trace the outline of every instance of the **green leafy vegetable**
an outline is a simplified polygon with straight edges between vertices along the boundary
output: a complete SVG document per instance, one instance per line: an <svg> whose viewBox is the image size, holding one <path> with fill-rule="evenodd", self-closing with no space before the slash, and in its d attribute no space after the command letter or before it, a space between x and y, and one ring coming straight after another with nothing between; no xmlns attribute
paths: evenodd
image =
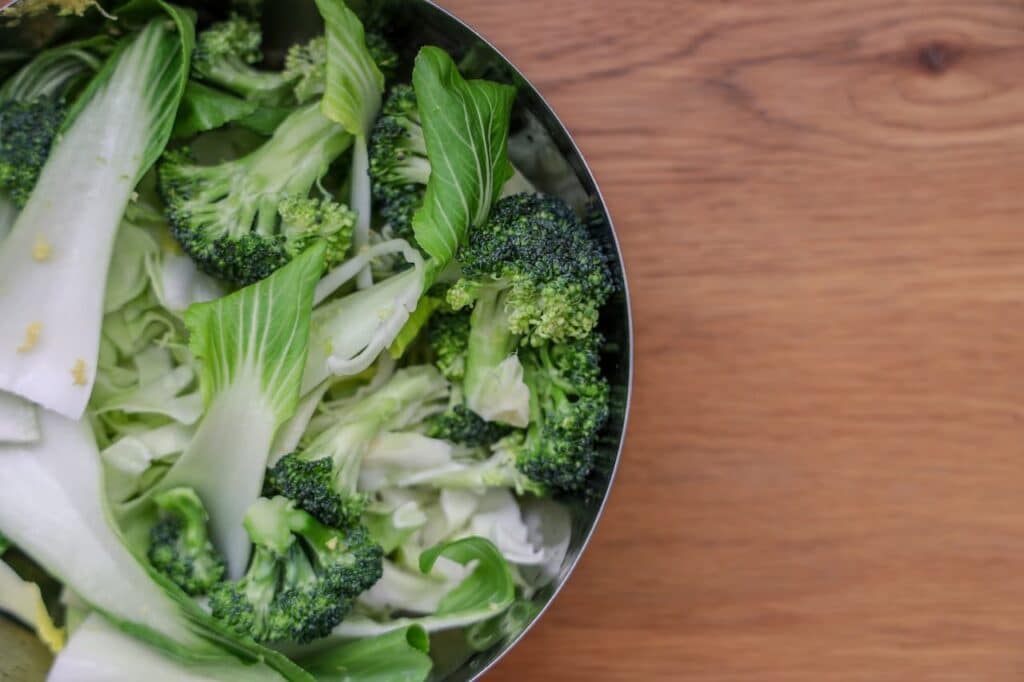
<svg viewBox="0 0 1024 682"><path fill-rule="evenodd" d="M345 644L305 657L301 661L303 666L323 682L425 682L434 664L429 655L429 638L426 631L420 625L411 625L375 637Z"/></svg>
<svg viewBox="0 0 1024 682"><path fill-rule="evenodd" d="M137 682L144 679L153 682L208 682L212 681L235 682L242 680L257 682L281 681L283 677L265 663L246 664L235 659L183 662L152 646L128 635L111 625L99 614L90 614L74 632L67 646L57 657L47 678L48 682Z"/></svg>
<svg viewBox="0 0 1024 682"><path fill-rule="evenodd" d="M0 245L0 286L6 293L0 300L0 387L75 419L84 411L95 376L105 284L116 230L136 182L159 155L170 134L177 105L184 88L191 40L191 25L184 15L174 10L175 24L155 19L134 37L125 39L69 113L70 123L52 150L33 191L8 237Z"/></svg>
<svg viewBox="0 0 1024 682"><path fill-rule="evenodd" d="M317 0L317 5L325 21L327 46L326 85L322 105L325 115L339 123L355 137L352 158L350 204L357 215L354 244L357 251L368 245L371 220L371 192L368 172L369 164L367 140L374 121L380 109L385 80L367 45L364 29L357 16L348 8L343 0ZM373 283L369 267L358 274L359 288L364 288Z"/></svg>
<svg viewBox="0 0 1024 682"><path fill-rule="evenodd" d="M231 577L239 577L245 569L251 545L241 524L249 505L258 498L275 431L291 416L299 400L299 388L306 357L313 291L323 266L324 246L318 244L266 279L223 298L191 307L185 315L190 332L190 348L201 361L200 387L207 410L193 441L160 484L161 490L185 485L196 490L210 512L213 541L225 556Z"/></svg>
<svg viewBox="0 0 1024 682"><path fill-rule="evenodd" d="M380 622L364 617L350 617L335 629L334 636L342 638L371 637L416 623L431 632L463 627L494 617L509 607L515 599L515 585L510 567L502 555L490 541L476 536L438 545L422 553L419 562L422 573L429 573L441 556L464 566L476 562L469 575L441 599L437 610L434 614L415 619L403 618Z"/></svg>
<svg viewBox="0 0 1024 682"><path fill-rule="evenodd" d="M339 123L353 135L367 136L380 108L385 80L366 44L365 32L359 18L348 8L343 0L317 0L317 6L325 21L327 46L326 87L322 106L326 115Z"/></svg>
<svg viewBox="0 0 1024 682"><path fill-rule="evenodd" d="M48 411L41 414L42 439L28 446L0 446L0 480L17 482L0 494L0 528L18 547L121 630L156 647L181 661L231 662L264 660L291 680L303 680L308 678L285 658L244 641L225 638L223 632L201 608L154 573L149 571L125 545L109 519L105 504L98 451L88 427Z"/></svg>
<svg viewBox="0 0 1024 682"><path fill-rule="evenodd" d="M441 266L449 262L465 239L470 226L484 224L504 182L513 174L507 158L507 142L511 107L515 97L515 88L485 81L465 81L451 58L440 47L423 47L416 60L413 80L431 171L423 206L415 214L413 224L417 242Z"/></svg>
<svg viewBox="0 0 1024 682"><path fill-rule="evenodd" d="M228 123L252 116L260 107L257 103L208 86L196 81L190 81L187 86L178 113L173 132L176 137L190 137L198 133L218 128Z"/></svg>

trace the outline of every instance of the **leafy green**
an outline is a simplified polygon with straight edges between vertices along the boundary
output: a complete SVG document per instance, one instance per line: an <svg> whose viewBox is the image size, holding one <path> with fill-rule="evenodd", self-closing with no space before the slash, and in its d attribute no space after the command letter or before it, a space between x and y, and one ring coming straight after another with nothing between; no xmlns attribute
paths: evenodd
<svg viewBox="0 0 1024 682"><path fill-rule="evenodd" d="M325 115L338 123L354 136L351 178L350 207L358 213L353 245L357 251L368 244L371 219L371 191L368 172L369 166L367 139L380 108L385 79L367 46L364 28L358 17L348 8L343 0L317 0L317 4L326 26L327 57L326 70L326 84L322 105ZM370 269L366 268L358 274L360 289L373 284Z"/></svg>
<svg viewBox="0 0 1024 682"><path fill-rule="evenodd" d="M437 611L430 615L412 619L404 618L380 622L364 617L351 616L334 630L334 635L341 638L350 638L374 636L416 623L431 632L464 627L493 617L505 611L515 600L515 586L511 569L502 555L490 541L479 537L468 537L462 539L440 544L423 552L419 561L421 571L428 574L441 557L465 566L473 565L471 573L457 586L441 598Z"/></svg>
<svg viewBox="0 0 1024 682"><path fill-rule="evenodd" d="M169 10L176 23L169 27L166 19L155 19L134 36L124 40L73 106L62 136L52 149L34 190L8 236L0 245L0 288L9 293L0 298L0 387L75 419L82 415L95 378L105 284L116 231L135 185L165 146L186 80L192 32L191 23L179 10Z"/></svg>
<svg viewBox="0 0 1024 682"><path fill-rule="evenodd" d="M57 657L47 679L51 682L136 682L140 680L194 682L208 682L221 679L225 682L282 680L281 676L265 663L245 664L237 660L216 660L187 663L176 660L158 649L131 637L111 625L98 614L90 614L74 632L67 646Z"/></svg>
<svg viewBox="0 0 1024 682"><path fill-rule="evenodd" d="M346 643L301 659L301 664L323 682L424 682L430 674L433 662L429 655L429 638L427 633L420 625L410 625L372 638Z"/></svg>
<svg viewBox="0 0 1024 682"><path fill-rule="evenodd" d="M261 107L258 103L211 87L196 81L189 81L178 112L173 132L176 137L190 137L198 133L218 128L228 123L252 116Z"/></svg>
<svg viewBox="0 0 1024 682"><path fill-rule="evenodd" d="M345 127L351 134L364 136L368 134L380 107L385 80L366 45L365 32L359 18L348 8L343 0L317 0L317 6L325 21L327 44L327 76L325 92L322 106L325 114Z"/></svg>
<svg viewBox="0 0 1024 682"><path fill-rule="evenodd" d="M42 439L33 445L0 447L0 480L17 481L17 485L7 485L0 499L0 529L21 549L98 611L106 614L121 627L183 657L216 657L223 654L200 634L179 607L178 603L155 583L124 545L109 523L103 504L98 453L88 427L50 412L41 413Z"/></svg>
<svg viewBox="0 0 1024 682"><path fill-rule="evenodd" d="M413 73L413 79L431 170L423 205L414 216L413 225L417 242L441 266L450 262L470 227L485 222L502 186L513 172L507 157L507 142L511 109L515 96L515 88L486 81L465 81L449 55L438 47L426 46L417 57Z"/></svg>
<svg viewBox="0 0 1024 682"><path fill-rule="evenodd" d="M442 300L432 296L425 296L420 298L415 309L399 333L389 347L388 350L392 357L396 359L401 358L410 345L418 338L420 333L429 321L434 312L444 304Z"/></svg>
<svg viewBox="0 0 1024 682"><path fill-rule="evenodd" d="M244 572L251 546L241 523L249 506L258 498L272 442L278 427L293 414L299 399L299 388L306 359L313 291L322 269L325 250L323 244L314 246L269 277L221 299L191 306L185 314L192 352L201 360L200 387L206 412L193 441L160 484L161 490L184 485L196 489L210 513L213 539L226 558L230 574L237 578Z"/></svg>
<svg viewBox="0 0 1024 682"><path fill-rule="evenodd" d="M474 620L482 614L492 615L502 611L511 604L515 593L511 570L501 554L489 541L478 537L470 537L434 547L423 553L420 558L420 570L427 574L441 556L465 566L474 561L478 562L469 577L443 598L434 617L439 618L445 617L463 620L470 619Z"/></svg>
<svg viewBox="0 0 1024 682"><path fill-rule="evenodd" d="M109 313L120 309L144 292L149 283L146 261L158 257L160 246L149 233L129 222L123 221L117 233L114 245L114 251L117 255L117 266L109 269L105 288L104 313Z"/></svg>

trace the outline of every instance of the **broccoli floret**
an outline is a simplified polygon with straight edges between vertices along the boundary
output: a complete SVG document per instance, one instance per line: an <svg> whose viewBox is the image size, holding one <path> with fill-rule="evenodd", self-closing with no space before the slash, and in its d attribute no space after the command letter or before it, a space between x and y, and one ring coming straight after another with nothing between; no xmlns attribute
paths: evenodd
<svg viewBox="0 0 1024 682"><path fill-rule="evenodd" d="M284 71L294 83L294 92L296 99L300 102L305 102L322 95L325 89L326 73L326 40L324 36L318 36L305 43L292 45L286 56Z"/></svg>
<svg viewBox="0 0 1024 682"><path fill-rule="evenodd" d="M393 88L382 106L382 110L372 130L369 142L369 168L373 197L377 209L388 223L396 236L408 239L412 237L412 216L422 202L430 172L430 165L427 158L425 138L420 124L416 98L413 88L408 85L398 85Z"/></svg>
<svg viewBox="0 0 1024 682"><path fill-rule="evenodd" d="M287 72L260 71L252 66L262 60L260 48L262 37L258 22L233 14L228 20L215 23L198 35L192 61L193 70L200 78L230 90L253 100L270 103L280 103L287 96L293 75Z"/></svg>
<svg viewBox="0 0 1024 682"><path fill-rule="evenodd" d="M523 361L530 393L530 423L525 431L514 431L493 444L491 457L441 474L430 479L430 485L443 488L465 488L508 487L523 492L587 495L596 463L597 438L607 419L609 408L609 387L600 370L599 353L603 340L597 333L561 344L550 344L524 352Z"/></svg>
<svg viewBox="0 0 1024 682"><path fill-rule="evenodd" d="M448 301L456 310L470 305L486 290L497 290L503 298L501 307L507 315L510 331L534 345L588 335L596 324L599 310L613 290L612 278L603 253L574 212L565 202L555 197L536 194L518 194L499 200L486 224L472 229L466 244L460 249L457 257L463 269L463 277L449 289Z"/></svg>
<svg viewBox="0 0 1024 682"><path fill-rule="evenodd" d="M531 422L523 447L516 450L516 462L519 469L531 479L549 489L569 493L582 492L595 465L597 439L609 415L609 387L601 372L599 352L604 340L600 334L594 333L587 337L560 344L546 345L534 350L525 358L526 380L531 392Z"/></svg>
<svg viewBox="0 0 1024 682"><path fill-rule="evenodd" d="M364 527L339 530L327 527L283 497L261 498L246 512L245 527L254 547L248 570L241 580L217 584L209 595L212 614L240 634L250 636L258 641L292 641L304 643L327 635L348 613L356 596L371 587L381 577L383 555L380 546L374 543Z"/></svg>
<svg viewBox="0 0 1024 682"><path fill-rule="evenodd" d="M67 109L64 102L41 98L29 102L9 101L0 103L0 187L18 206L24 206L48 157L53 141L62 125Z"/></svg>
<svg viewBox="0 0 1024 682"><path fill-rule="evenodd" d="M295 501L298 506L330 526L341 527L358 522L367 504L367 498L356 490L362 461L374 438L384 429L408 423L422 407L447 396L447 381L430 365L399 370L386 384L359 401L334 424L316 437L304 448L285 456L269 470L266 482L268 488Z"/></svg>
<svg viewBox="0 0 1024 682"><path fill-rule="evenodd" d="M224 578L225 564L213 546L207 530L208 515L200 499L193 489L181 487L165 491L153 496L160 515L158 520L151 530L148 557L152 565L190 595L203 595Z"/></svg>
<svg viewBox="0 0 1024 682"><path fill-rule="evenodd" d="M190 161L186 151L168 152L159 168L160 189L166 202L171 230L185 252L207 273L242 286L263 279L318 239L328 242L327 268L346 258L356 217L350 210L326 198L310 198L309 194L337 157L351 144L351 136L321 113L317 102L291 113L275 131L271 139L245 157L212 166L200 166Z"/></svg>
<svg viewBox="0 0 1024 682"><path fill-rule="evenodd" d="M604 255L570 207L558 198L533 194L518 194L499 200L486 224L471 229L466 243L456 254L463 274L448 290L447 301L457 311L473 305L463 387L467 406L485 419L525 428L529 417L529 398L517 349L583 337L596 325L599 310L614 288Z"/></svg>
<svg viewBox="0 0 1024 682"><path fill-rule="evenodd" d="M427 429L427 435L433 438L439 438L472 448L481 447L489 447L512 432L512 428L503 424L486 421L463 405L457 404L440 414L430 419Z"/></svg>
<svg viewBox="0 0 1024 682"><path fill-rule="evenodd" d="M302 103L323 95L326 83L326 65L327 55L326 40L324 36L318 36L305 43L292 45L286 56L284 72L286 79L294 84L293 92L298 102ZM375 63L387 80L393 78L399 66L399 56L385 39L378 34L367 32L365 38L368 50Z"/></svg>
<svg viewBox="0 0 1024 682"><path fill-rule="evenodd" d="M466 355L470 331L470 315L464 311L455 312L437 312L431 318L428 329L428 343L434 355L434 363L449 380L460 380L464 377Z"/></svg>

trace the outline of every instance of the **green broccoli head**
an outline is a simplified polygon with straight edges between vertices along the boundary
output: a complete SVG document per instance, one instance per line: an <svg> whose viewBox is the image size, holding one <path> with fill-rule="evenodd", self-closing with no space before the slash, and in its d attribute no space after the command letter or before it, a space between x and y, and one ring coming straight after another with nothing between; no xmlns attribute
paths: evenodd
<svg viewBox="0 0 1024 682"><path fill-rule="evenodd" d="M600 309L614 289L613 281L602 250L570 207L559 198L535 194L517 194L498 201L486 225L472 228L466 244L459 250L458 257L464 276L449 289L448 301L456 310L469 306L479 297L483 289L500 290L503 310L511 333L524 337L531 346L551 341L558 342L587 335L596 324Z"/></svg>
<svg viewBox="0 0 1024 682"><path fill-rule="evenodd" d="M465 408L456 407L433 420L427 435L445 438L471 446L490 445L492 455L486 459L431 478L430 485L442 488L470 488L504 487L543 495L552 493L586 497L594 494L597 469L604 464L598 458L598 438L609 415L609 387L601 372L599 355L604 339L595 333L584 338L524 350L522 360L530 396L529 424L525 430L512 430L484 421Z"/></svg>
<svg viewBox="0 0 1024 682"><path fill-rule="evenodd" d="M437 370L428 366L401 369L384 385L361 400L344 414L335 424L315 437L305 448L285 456L268 471L266 484L269 489L296 501L297 505L323 522L338 528L358 524L369 500L357 490L360 468L374 438L384 429L409 423L421 408L447 398L447 383Z"/></svg>
<svg viewBox="0 0 1024 682"><path fill-rule="evenodd" d="M305 43L297 43L290 48L286 56L284 71L294 84L294 92L296 99L300 102L305 102L320 96L324 93L326 78L326 37L318 36Z"/></svg>
<svg viewBox="0 0 1024 682"><path fill-rule="evenodd" d="M351 144L351 136L320 113L318 102L290 113L266 143L245 157L210 166L196 165L184 151L167 152L159 168L159 186L166 203L171 230L185 252L208 274L242 286L264 278L316 241L325 241L328 246L327 268L343 260L349 249L355 217L351 211L327 198L313 199L309 195L334 160Z"/></svg>
<svg viewBox="0 0 1024 682"><path fill-rule="evenodd" d="M369 142L369 167L373 197L377 207L395 235L408 239L412 237L412 216L421 203L430 174L430 166L427 158L425 140L419 119L415 94L412 87L407 84L393 87L382 107L382 111L372 130Z"/></svg>
<svg viewBox="0 0 1024 682"><path fill-rule="evenodd" d="M297 501L303 509L333 526L343 527L358 523L368 504L368 498L357 490L359 464L373 438L355 425L332 433L332 439L338 443L333 452L327 452L328 444L314 440L309 448L288 454L276 463L268 472L266 482L267 488Z"/></svg>
<svg viewBox="0 0 1024 682"><path fill-rule="evenodd" d="M531 395L531 423L522 446L515 453L518 468L531 479L552 490L573 493L583 491L595 464L598 437L607 420L609 412L609 386L600 369L600 350L603 344L603 336L595 333L581 339L575 339L562 344L545 345L530 352L523 359Z"/></svg>
<svg viewBox="0 0 1024 682"><path fill-rule="evenodd" d="M303 103L323 95L326 81L327 46L325 36L317 36L305 43L298 43L289 48L285 61L284 73L287 80L293 84L294 96L298 102ZM367 32L365 37L368 50L380 70L387 80L393 79L399 65L399 57L386 39L375 33Z"/></svg>
<svg viewBox="0 0 1024 682"><path fill-rule="evenodd" d="M503 424L486 421L463 405L459 404L453 406L444 412L433 417L428 421L427 435L433 438L439 438L472 448L481 447L489 447L512 432L512 428Z"/></svg>
<svg viewBox="0 0 1024 682"><path fill-rule="evenodd" d="M350 612L354 598L372 586L382 575L382 552L363 527L341 530L327 527L283 497L257 499L246 515L245 526L254 546L248 570L240 580L218 584L209 594L212 614L237 632L263 642L280 641L308 642L327 635Z"/></svg>
<svg viewBox="0 0 1024 682"><path fill-rule="evenodd" d="M192 61L193 70L201 78L251 99L271 103L279 103L286 97L294 75L286 71L277 72L262 71L252 66L262 59L260 48L262 38L259 23L233 14L228 20L215 23L198 35Z"/></svg>
<svg viewBox="0 0 1024 682"><path fill-rule="evenodd" d="M159 512L159 518L150 533L150 544L147 555L153 566L189 594L195 596L205 594L225 576L225 565L210 540L207 529L208 515L199 497L192 488L181 487L161 492L153 497Z"/></svg>
<svg viewBox="0 0 1024 682"><path fill-rule="evenodd" d="M329 267L344 261L351 247L356 218L356 213L344 205L325 197L317 198L304 198L291 196L283 198L277 207L281 220L281 234L284 238L290 256L296 255L318 242L324 242L327 246L325 260Z"/></svg>
<svg viewBox="0 0 1024 682"><path fill-rule="evenodd" d="M67 108L63 101L42 97L29 101L10 100L0 103L0 189L18 205L23 207L35 185L41 171L48 157L53 142L65 119Z"/></svg>
<svg viewBox="0 0 1024 682"><path fill-rule="evenodd" d="M465 363L470 331L470 315L464 311L437 312L430 319L428 330L428 342L435 359L435 364L445 377L451 380L461 379L465 371Z"/></svg>

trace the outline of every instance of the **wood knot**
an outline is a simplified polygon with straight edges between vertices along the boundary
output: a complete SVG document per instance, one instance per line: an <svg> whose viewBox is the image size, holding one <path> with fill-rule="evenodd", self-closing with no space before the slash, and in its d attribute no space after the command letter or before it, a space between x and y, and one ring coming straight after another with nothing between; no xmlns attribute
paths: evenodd
<svg viewBox="0 0 1024 682"><path fill-rule="evenodd" d="M922 68L933 74L940 74L946 71L956 60L959 56L959 51L947 44L942 42L935 41L923 46L918 52L918 61Z"/></svg>

